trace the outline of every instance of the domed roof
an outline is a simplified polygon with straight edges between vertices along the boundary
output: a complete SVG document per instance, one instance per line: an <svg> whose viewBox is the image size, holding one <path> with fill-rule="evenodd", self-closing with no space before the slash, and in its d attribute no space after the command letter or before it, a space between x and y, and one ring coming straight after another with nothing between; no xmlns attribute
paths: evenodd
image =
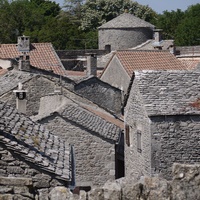
<svg viewBox="0 0 200 200"><path fill-rule="evenodd" d="M99 29L114 28L134 28L145 27L154 28L155 26L139 18L134 16L134 15L128 13L124 13L106 23L99 27Z"/></svg>

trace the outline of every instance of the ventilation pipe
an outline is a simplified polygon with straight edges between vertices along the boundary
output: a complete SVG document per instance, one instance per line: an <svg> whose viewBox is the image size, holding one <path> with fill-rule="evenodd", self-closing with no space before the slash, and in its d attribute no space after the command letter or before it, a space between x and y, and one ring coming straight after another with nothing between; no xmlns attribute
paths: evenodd
<svg viewBox="0 0 200 200"><path fill-rule="evenodd" d="M18 111L18 112L23 113L25 114L26 112L26 107L27 101L26 96L27 90L23 90L23 86L22 83L18 83L18 89L13 91L15 93L16 97L16 107Z"/></svg>

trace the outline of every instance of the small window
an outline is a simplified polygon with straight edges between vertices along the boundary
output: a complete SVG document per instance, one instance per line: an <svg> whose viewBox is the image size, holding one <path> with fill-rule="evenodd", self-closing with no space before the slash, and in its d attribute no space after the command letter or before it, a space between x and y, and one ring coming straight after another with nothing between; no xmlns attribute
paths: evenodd
<svg viewBox="0 0 200 200"><path fill-rule="evenodd" d="M141 131L137 131L137 150L140 154L142 152L141 141Z"/></svg>
<svg viewBox="0 0 200 200"><path fill-rule="evenodd" d="M130 146L130 130L129 125L126 124L125 127L125 138L127 146Z"/></svg>

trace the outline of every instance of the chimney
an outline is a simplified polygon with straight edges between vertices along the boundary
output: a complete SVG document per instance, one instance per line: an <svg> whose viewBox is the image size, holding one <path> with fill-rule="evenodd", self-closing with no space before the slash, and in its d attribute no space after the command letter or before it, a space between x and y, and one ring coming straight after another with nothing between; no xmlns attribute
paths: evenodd
<svg viewBox="0 0 200 200"><path fill-rule="evenodd" d="M30 50L30 38L31 37L27 36L22 35L24 36L19 36L18 39L17 47L19 52L26 53L28 53Z"/></svg>
<svg viewBox="0 0 200 200"><path fill-rule="evenodd" d="M154 41L156 42L160 42L162 39L162 29L154 29Z"/></svg>
<svg viewBox="0 0 200 200"><path fill-rule="evenodd" d="M97 58L96 54L94 54L90 53L92 54L87 54L87 76L92 76L90 75L96 76L97 74Z"/></svg>
<svg viewBox="0 0 200 200"><path fill-rule="evenodd" d="M29 55L27 55L30 51L30 37L26 36L19 36L18 38L18 42L17 46L18 50L21 54L19 57L19 64L18 68L19 70L28 71L30 70L30 59Z"/></svg>
<svg viewBox="0 0 200 200"><path fill-rule="evenodd" d="M19 60L19 64L18 69L24 71L30 71L30 59L29 55L20 55Z"/></svg>
<svg viewBox="0 0 200 200"><path fill-rule="evenodd" d="M18 111L25 114L26 112L26 106L27 102L26 97L27 90L23 90L23 88L22 83L18 83L18 89L13 91L16 95L16 107Z"/></svg>

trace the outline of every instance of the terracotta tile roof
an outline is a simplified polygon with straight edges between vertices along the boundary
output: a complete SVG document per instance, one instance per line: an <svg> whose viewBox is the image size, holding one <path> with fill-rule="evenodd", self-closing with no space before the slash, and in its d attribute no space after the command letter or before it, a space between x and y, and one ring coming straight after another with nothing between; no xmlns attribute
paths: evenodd
<svg viewBox="0 0 200 200"><path fill-rule="evenodd" d="M71 154L70 146L64 141L58 137L52 134L42 125L34 122L23 114L16 112L18 111L6 103L0 102L0 145L4 144L8 149L8 150L12 150L21 157L27 161L31 162L35 166L39 167L45 171L52 173L59 178L69 181L71 180L71 172L72 168L70 160L70 152Z"/></svg>
<svg viewBox="0 0 200 200"><path fill-rule="evenodd" d="M198 59L191 58L185 59L178 58L182 63L183 64L190 70L196 69L198 65L199 63L200 65L200 58Z"/></svg>
<svg viewBox="0 0 200 200"><path fill-rule="evenodd" d="M36 67L42 69L50 71L51 70L55 73L61 75L65 75L65 70L62 64L53 47L51 43L32 43L31 46L31 50L29 54L30 56L30 61L31 65ZM16 44L1 44L0 47L0 58L7 58L5 59L11 58L15 58L19 57L20 54L18 50L17 49Z"/></svg>
<svg viewBox="0 0 200 200"><path fill-rule="evenodd" d="M131 78L133 71L138 70L187 70L187 67L180 62L177 58L168 51L156 51L158 50L152 51L141 51L137 50L133 51L129 50L124 50L126 51L117 51L116 54L115 54Z"/></svg>

